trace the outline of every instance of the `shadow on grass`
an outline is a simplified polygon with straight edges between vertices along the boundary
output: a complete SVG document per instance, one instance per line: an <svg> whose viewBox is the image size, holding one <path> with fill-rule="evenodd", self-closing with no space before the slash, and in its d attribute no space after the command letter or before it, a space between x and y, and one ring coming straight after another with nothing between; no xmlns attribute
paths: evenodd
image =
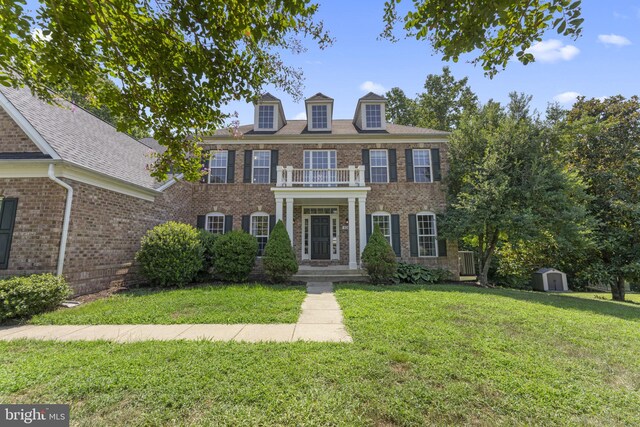
<svg viewBox="0 0 640 427"><path fill-rule="evenodd" d="M282 284L260 283L244 283L240 284L228 283L208 283L194 283L182 287L172 286L165 287L151 286L140 286L124 288L110 295L124 295L132 297L138 297L171 292L190 291L217 291L231 290L234 288L263 288L275 291L288 291L298 289L303 289L306 287L301 284Z"/></svg>
<svg viewBox="0 0 640 427"><path fill-rule="evenodd" d="M441 285L393 285L387 286L379 285L340 284L337 289L364 290L374 292L416 292L424 290L432 292L454 292L471 294L492 295L511 298L521 301L547 305L562 309L586 311L596 314L610 316L633 321L640 321L640 307L635 304L631 305L612 301L579 298L564 294L557 294L498 288L484 288L463 284Z"/></svg>

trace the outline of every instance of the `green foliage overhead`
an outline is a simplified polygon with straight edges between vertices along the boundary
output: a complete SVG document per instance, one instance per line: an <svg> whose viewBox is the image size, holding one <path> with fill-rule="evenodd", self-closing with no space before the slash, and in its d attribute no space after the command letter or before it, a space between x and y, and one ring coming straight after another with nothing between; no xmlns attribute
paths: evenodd
<svg viewBox="0 0 640 427"><path fill-rule="evenodd" d="M150 129L154 137L168 149L158 160L152 172L156 177L165 178L171 166L184 173L186 179L197 180L200 176L200 149L197 145L200 136L221 127L226 116L220 111L223 104L236 100L254 100L266 83L273 84L296 97L300 97L301 71L284 65L280 54L285 51L302 52L301 37L309 37L324 47L332 42L321 23L313 21L317 7L308 0L258 1L230 0L208 0L179 2L104 0L70 0L59 2L44 0L38 3L36 11L28 10L26 0L6 0L0 6L0 85L27 85L39 97L53 102L54 95L46 88L65 89L81 95L95 107L105 107L116 117L119 130ZM107 82L112 80L118 84L112 87Z"/></svg>
<svg viewBox="0 0 640 427"><path fill-rule="evenodd" d="M141 247L136 255L136 259L140 265L141 274L153 285L162 286L183 286L191 282L202 268L204 250L200 240L198 230L190 225L172 221L159 225L148 231L142 239Z"/></svg>
<svg viewBox="0 0 640 427"><path fill-rule="evenodd" d="M55 276L51 274L36 274L34 275L16 277L0 280L0 322L14 318L23 318L35 315L53 309L71 295L71 290L67 284L63 277Z"/></svg>
<svg viewBox="0 0 640 427"><path fill-rule="evenodd" d="M275 283L287 282L298 270L298 263L288 234L282 220L279 220L271 232L267 243L265 247L263 259L263 265L265 272L271 281Z"/></svg>
<svg viewBox="0 0 640 427"><path fill-rule="evenodd" d="M381 232L379 226L376 224L362 255L362 262L372 283L377 284L382 284L391 282L397 269L397 262L395 253L385 236Z"/></svg>
<svg viewBox="0 0 640 427"><path fill-rule="evenodd" d="M471 62L482 66L488 76L494 76L500 69L504 69L514 56L524 64L534 61L533 55L525 51L541 39L548 30L554 30L558 34L574 38L580 37L583 20L581 16L581 0L514 1L510 0L412 0L412 6L404 10L398 10L402 0L386 0L384 8L384 18L385 28L380 36L395 41L394 29L400 25L407 36L420 40L427 40L445 61L452 60L456 63L462 55L471 53L476 56Z"/></svg>
<svg viewBox="0 0 640 427"><path fill-rule="evenodd" d="M214 266L215 272L223 280L233 282L242 282L246 280L254 266L256 257L258 250L258 243L255 237L241 230L233 230L222 235L217 238L214 244Z"/></svg>

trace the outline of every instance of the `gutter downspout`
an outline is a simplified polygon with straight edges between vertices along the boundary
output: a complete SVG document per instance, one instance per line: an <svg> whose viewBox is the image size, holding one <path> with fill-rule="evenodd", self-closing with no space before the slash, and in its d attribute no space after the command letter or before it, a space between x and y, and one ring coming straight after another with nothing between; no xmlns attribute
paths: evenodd
<svg viewBox="0 0 640 427"><path fill-rule="evenodd" d="M65 207L63 222L62 232L57 265L57 275L61 277L63 270L68 237L68 233L73 197L73 188L69 185L55 176L55 165L49 163L48 176L52 181L66 189L67 193Z"/></svg>

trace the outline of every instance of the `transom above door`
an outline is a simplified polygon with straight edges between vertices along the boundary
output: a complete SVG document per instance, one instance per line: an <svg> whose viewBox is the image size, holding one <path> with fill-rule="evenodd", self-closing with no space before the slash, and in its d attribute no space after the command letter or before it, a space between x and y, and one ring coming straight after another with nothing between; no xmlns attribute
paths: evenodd
<svg viewBox="0 0 640 427"><path fill-rule="evenodd" d="M339 260L339 228L338 207L307 207L302 209L302 260Z"/></svg>

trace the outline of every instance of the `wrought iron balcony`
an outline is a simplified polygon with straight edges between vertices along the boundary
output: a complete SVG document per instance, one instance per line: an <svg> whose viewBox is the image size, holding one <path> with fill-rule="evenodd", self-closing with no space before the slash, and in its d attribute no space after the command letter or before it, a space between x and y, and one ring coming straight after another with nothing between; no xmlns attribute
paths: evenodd
<svg viewBox="0 0 640 427"><path fill-rule="evenodd" d="M350 166L346 168L320 169L310 169L277 166L277 176L276 187L283 187L365 187L365 166Z"/></svg>

